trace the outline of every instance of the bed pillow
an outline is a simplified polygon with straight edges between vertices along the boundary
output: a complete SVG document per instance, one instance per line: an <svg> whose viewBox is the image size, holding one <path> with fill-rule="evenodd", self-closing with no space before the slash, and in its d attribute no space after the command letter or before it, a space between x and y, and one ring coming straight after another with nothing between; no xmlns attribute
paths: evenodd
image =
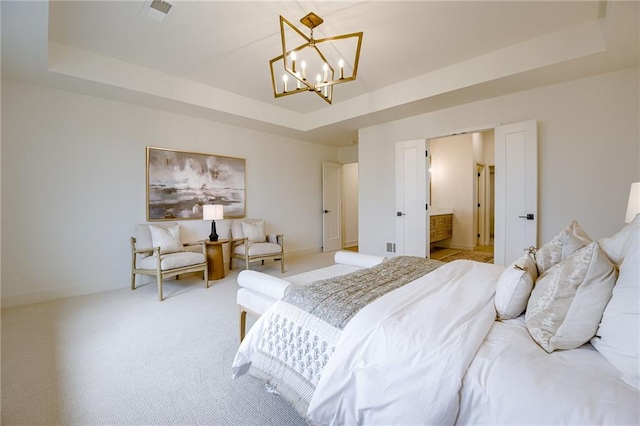
<svg viewBox="0 0 640 426"><path fill-rule="evenodd" d="M525 309L536 279L538 278L536 263L528 254L515 261L505 269L498 280L495 298L495 306L498 318L503 320L516 318L522 314Z"/></svg>
<svg viewBox="0 0 640 426"><path fill-rule="evenodd" d="M557 264L574 252L592 242L590 238L575 219L571 224L564 229L547 243L537 250L535 254L535 258L538 271L538 275L541 275L550 268Z"/></svg>
<svg viewBox="0 0 640 426"><path fill-rule="evenodd" d="M149 225L149 229L151 234L153 247L160 247L160 253L162 254L182 251L183 247L180 236L180 224L176 224L166 228Z"/></svg>
<svg viewBox="0 0 640 426"><path fill-rule="evenodd" d="M640 221L639 216L622 230L626 232L627 238L623 244L619 245L619 253L623 254L619 268L619 276L613 291L612 297L604 312L603 317L596 335L591 341L592 345L612 364L621 372L622 378L625 382L636 389L640 390L640 306L639 302L640 298Z"/></svg>
<svg viewBox="0 0 640 426"><path fill-rule="evenodd" d="M625 249L629 248L629 239L635 231L637 233L640 228L640 214L638 214L631 223L626 225L614 235L610 237L601 238L598 242L605 253L614 264L619 265L621 264L626 254Z"/></svg>
<svg viewBox="0 0 640 426"><path fill-rule="evenodd" d="M533 339L548 353L558 349L570 349L578 347L587 342L595 335L607 304L611 297L616 278L615 267L595 241L571 254L567 258L551 268L538 278L527 305L525 316L526 325Z"/></svg>
<svg viewBox="0 0 640 426"><path fill-rule="evenodd" d="M252 221L242 221L242 225L243 235L247 238L249 243L261 243L266 242L266 237L264 224L264 220L254 220Z"/></svg>

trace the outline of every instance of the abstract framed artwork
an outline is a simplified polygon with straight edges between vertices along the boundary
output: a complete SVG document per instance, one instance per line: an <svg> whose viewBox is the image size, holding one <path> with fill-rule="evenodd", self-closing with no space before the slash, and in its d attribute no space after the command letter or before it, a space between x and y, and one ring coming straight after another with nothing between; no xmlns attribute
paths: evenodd
<svg viewBox="0 0 640 426"><path fill-rule="evenodd" d="M209 204L222 204L224 208L224 218L244 217L246 210L246 159L200 153L188 152L152 147L146 147L146 181L147 221L203 219L203 206Z"/></svg>

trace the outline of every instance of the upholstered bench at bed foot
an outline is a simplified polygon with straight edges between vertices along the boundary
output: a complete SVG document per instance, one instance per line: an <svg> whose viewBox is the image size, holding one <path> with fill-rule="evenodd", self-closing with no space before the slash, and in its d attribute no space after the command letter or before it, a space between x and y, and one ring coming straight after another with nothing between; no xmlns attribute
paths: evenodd
<svg viewBox="0 0 640 426"><path fill-rule="evenodd" d="M291 276L284 279L255 271L247 270L241 271L238 276L238 283L241 287L237 293L237 301L240 312L240 340L244 339L247 313L257 316L261 315L265 312L277 301L283 298L291 286L302 286L317 281L347 274L365 268L372 267L386 260L386 257L362 254L353 252L339 251L334 256L334 265Z"/></svg>

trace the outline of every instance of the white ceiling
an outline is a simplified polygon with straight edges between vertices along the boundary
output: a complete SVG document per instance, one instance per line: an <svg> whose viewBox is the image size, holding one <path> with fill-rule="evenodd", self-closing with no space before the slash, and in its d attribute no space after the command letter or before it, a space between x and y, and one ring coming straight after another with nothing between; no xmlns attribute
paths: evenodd
<svg viewBox="0 0 640 426"><path fill-rule="evenodd" d="M196 1L174 0L175 6L163 24L141 14L145 1L68 1L34 2L2 0L2 78L10 78L168 110L340 147L357 139L357 128L453 105L599 73L639 65L638 2L559 1L312 1ZM295 24L310 11L319 15L326 21L314 31L315 38L364 31L357 81L336 86L332 106L310 92L275 99L271 87L269 60L280 54L279 14ZM306 35L308 28L298 25Z"/></svg>

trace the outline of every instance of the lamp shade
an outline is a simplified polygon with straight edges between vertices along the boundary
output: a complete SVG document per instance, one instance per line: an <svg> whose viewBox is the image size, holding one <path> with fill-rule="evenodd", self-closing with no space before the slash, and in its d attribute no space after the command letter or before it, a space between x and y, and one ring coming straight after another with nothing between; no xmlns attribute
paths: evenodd
<svg viewBox="0 0 640 426"><path fill-rule="evenodd" d="M630 223L640 211L640 182L635 182L637 183L632 183L630 191L627 209L625 220L625 223Z"/></svg>
<svg viewBox="0 0 640 426"><path fill-rule="evenodd" d="M224 218L223 205L203 205L203 220L220 220Z"/></svg>

